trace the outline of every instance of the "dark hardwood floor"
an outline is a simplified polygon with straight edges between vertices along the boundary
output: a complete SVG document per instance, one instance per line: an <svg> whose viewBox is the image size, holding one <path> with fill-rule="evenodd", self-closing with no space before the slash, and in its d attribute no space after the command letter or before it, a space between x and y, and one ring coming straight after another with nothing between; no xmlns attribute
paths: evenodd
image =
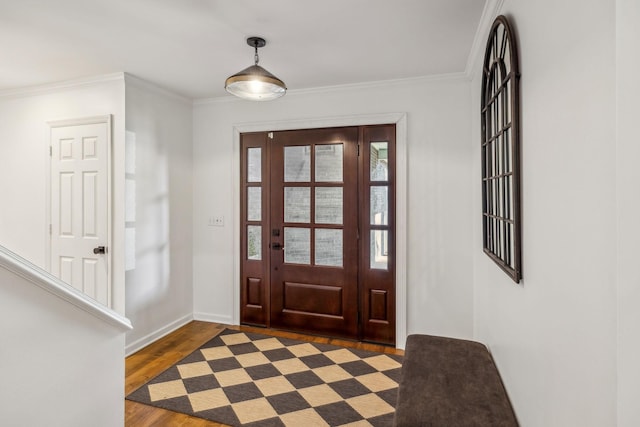
<svg viewBox="0 0 640 427"><path fill-rule="evenodd" d="M312 336L295 333L243 326L233 326L197 321L193 321L125 359L125 395L129 394L166 369L191 353L226 328L321 343L326 343L372 351L403 355L403 351L387 346L322 337ZM224 426L221 424L130 401L125 400L125 427L131 427L168 426L201 427Z"/></svg>

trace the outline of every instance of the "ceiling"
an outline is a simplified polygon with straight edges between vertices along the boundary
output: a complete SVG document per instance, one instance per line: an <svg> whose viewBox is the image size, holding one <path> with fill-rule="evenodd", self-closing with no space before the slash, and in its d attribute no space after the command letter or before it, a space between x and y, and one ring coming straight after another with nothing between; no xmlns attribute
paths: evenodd
<svg viewBox="0 0 640 427"><path fill-rule="evenodd" d="M464 72L485 5L485 0L120 0L0 0L0 91L119 72L126 72L190 98L228 96L223 88L226 77L253 64L253 50L245 42L248 36L257 35L267 39L267 46L259 50L261 65L286 82L290 90Z"/></svg>

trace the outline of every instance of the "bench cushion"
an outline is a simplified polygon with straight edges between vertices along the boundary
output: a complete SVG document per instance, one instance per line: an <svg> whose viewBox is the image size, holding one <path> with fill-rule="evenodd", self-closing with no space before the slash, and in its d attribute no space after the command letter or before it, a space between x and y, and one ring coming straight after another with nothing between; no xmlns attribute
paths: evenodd
<svg viewBox="0 0 640 427"><path fill-rule="evenodd" d="M398 400L394 422L394 426L479 426L506 427L519 426L494 362L486 347L478 342L426 335L410 335L407 340L398 393Z"/></svg>

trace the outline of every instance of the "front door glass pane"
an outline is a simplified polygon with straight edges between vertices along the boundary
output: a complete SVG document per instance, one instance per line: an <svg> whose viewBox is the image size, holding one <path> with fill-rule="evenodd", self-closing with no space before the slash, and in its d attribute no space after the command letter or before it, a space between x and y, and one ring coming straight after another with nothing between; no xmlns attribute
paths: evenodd
<svg viewBox="0 0 640 427"><path fill-rule="evenodd" d="M306 223L310 222L310 187L284 187L284 222Z"/></svg>
<svg viewBox="0 0 640 427"><path fill-rule="evenodd" d="M372 142L370 145L370 181L388 181L388 142Z"/></svg>
<svg viewBox="0 0 640 427"><path fill-rule="evenodd" d="M315 194L315 222L319 224L342 224L343 220L343 187L316 187Z"/></svg>
<svg viewBox="0 0 640 427"><path fill-rule="evenodd" d="M388 230L371 230L370 263L370 268L375 269L388 269Z"/></svg>
<svg viewBox="0 0 640 427"><path fill-rule="evenodd" d="M247 258L250 260L261 260L261 254L262 244L261 239L262 227L258 226L248 225L247 228Z"/></svg>
<svg viewBox="0 0 640 427"><path fill-rule="evenodd" d="M315 145L315 182L343 182L343 144L333 144L329 145Z"/></svg>
<svg viewBox="0 0 640 427"><path fill-rule="evenodd" d="M284 182L310 182L310 146L286 146L284 149Z"/></svg>
<svg viewBox="0 0 640 427"><path fill-rule="evenodd" d="M255 147L253 148L248 148L247 153L247 182L261 182L261 147Z"/></svg>
<svg viewBox="0 0 640 427"><path fill-rule="evenodd" d="M340 229L315 229L315 264L321 266L336 266L341 267L343 264L343 231Z"/></svg>
<svg viewBox="0 0 640 427"><path fill-rule="evenodd" d="M284 263L306 264L310 264L310 228L304 228L284 227Z"/></svg>
<svg viewBox="0 0 640 427"><path fill-rule="evenodd" d="M247 221L261 221L261 187L247 187Z"/></svg>
<svg viewBox="0 0 640 427"><path fill-rule="evenodd" d="M375 225L388 225L388 186L370 186L370 224Z"/></svg>

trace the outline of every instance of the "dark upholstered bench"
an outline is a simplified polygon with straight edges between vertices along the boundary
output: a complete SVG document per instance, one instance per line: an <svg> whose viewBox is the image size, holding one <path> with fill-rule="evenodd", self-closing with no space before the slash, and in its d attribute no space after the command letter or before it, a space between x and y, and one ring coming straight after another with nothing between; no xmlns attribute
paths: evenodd
<svg viewBox="0 0 640 427"><path fill-rule="evenodd" d="M398 393L398 398L394 425L400 427L439 426L447 427L462 426L518 427L518 423L496 367L486 347L478 342L424 335L410 335L407 340Z"/></svg>

